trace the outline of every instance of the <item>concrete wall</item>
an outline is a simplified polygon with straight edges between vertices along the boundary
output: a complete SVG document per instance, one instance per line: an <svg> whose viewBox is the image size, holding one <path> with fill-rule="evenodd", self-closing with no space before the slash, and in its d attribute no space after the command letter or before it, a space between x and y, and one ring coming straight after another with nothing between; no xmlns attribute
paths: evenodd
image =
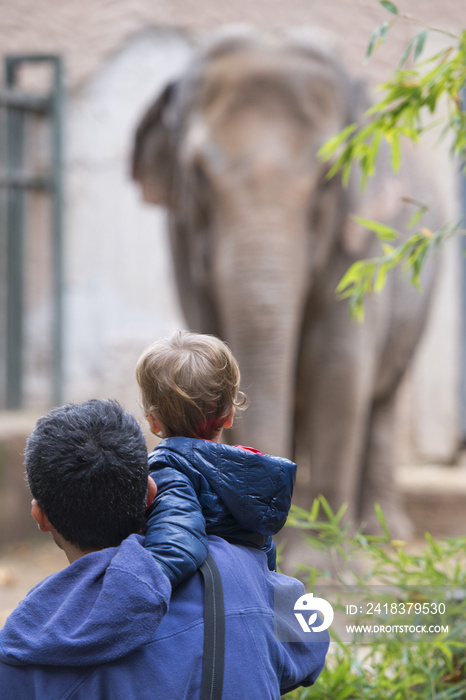
<svg viewBox="0 0 466 700"><path fill-rule="evenodd" d="M176 296L168 248L165 211L141 204L139 192L129 177L130 154L135 127L143 111L164 84L186 65L191 48L182 34L168 30L148 30L130 40L122 49L104 64L84 86L74 91L68 107L67 205L66 336L66 396L77 402L93 394L118 397L134 407L136 394L134 376L135 361L146 345L183 324Z"/></svg>
<svg viewBox="0 0 466 700"><path fill-rule="evenodd" d="M218 3L213 0L198 2L191 0L72 0L63 3L57 0L0 0L0 34L2 38L2 53L35 51L64 54L67 64L68 83L72 88L89 80L111 55L117 51L133 36L149 27L173 28L196 33L208 31L224 23L248 23L279 30L285 26L317 26L335 37L350 68L360 72L369 37L375 26L385 20L394 19L374 0L354 0L350 3L345 0L256 0L253 4L247 0L232 0L228 3ZM396 0L400 10L431 25L454 31L464 23L464 7L456 0ZM379 50L364 70L372 82L378 82L389 74L395 56L399 56L407 40L418 30L415 24L406 23L394 32L390 42Z"/></svg>
<svg viewBox="0 0 466 700"><path fill-rule="evenodd" d="M366 67L362 66L368 39L375 26L390 17L375 0L344 1L280 0L234 0L227 5L205 0L202 4L186 0L79 0L0 0L1 54L33 52L61 53L65 58L67 82L66 135L65 362L65 400L79 401L91 396L116 397L132 410L138 408L133 368L141 349L151 340L183 324L175 294L163 211L141 204L138 193L128 177L128 159L134 125L145 106L167 80L181 70L189 59L192 40L225 22L247 22L275 30L287 26L319 27L339 48L348 67L373 86L387 77L406 43L419 29L408 22L393 29L390 41L377 52ZM458 257L452 244L445 254L446 261L428 333L404 388L401 408L400 437L401 458L451 462L458 446L457 414L459 299ZM46 332L50 312L45 293L40 294L32 283L27 317L26 394L28 408L43 409L49 405ZM400 7L430 24L454 30L465 18L456 0L399 2ZM448 211L453 215L456 205L454 172L442 150L432 156L431 167L439 173L439 183ZM46 277L47 259L39 264L36 256L29 267L31 274ZM36 248L46 214L35 218Z"/></svg>

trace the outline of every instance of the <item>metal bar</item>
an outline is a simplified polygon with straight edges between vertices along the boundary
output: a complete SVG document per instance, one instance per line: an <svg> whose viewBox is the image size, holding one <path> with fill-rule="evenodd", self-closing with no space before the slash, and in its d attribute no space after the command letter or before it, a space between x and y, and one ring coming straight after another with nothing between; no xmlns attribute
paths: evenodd
<svg viewBox="0 0 466 700"><path fill-rule="evenodd" d="M18 172L16 173L12 173L0 174L0 187L5 188L34 189L51 189L53 186L53 180L49 177L36 175L32 175L25 173Z"/></svg>
<svg viewBox="0 0 466 700"><path fill-rule="evenodd" d="M0 88L0 106L14 107L19 109L23 109L40 113L48 112L51 108L51 97L47 96L31 95L19 92L16 90L5 88Z"/></svg>
<svg viewBox="0 0 466 700"><path fill-rule="evenodd" d="M6 368L7 372L6 381L6 409L21 409L22 402L24 333L23 328L24 304L24 281L23 258L24 236L24 219L23 194L21 189L9 189L7 195L7 219L8 223L7 240L7 329ZM10 107L7 111L7 170L12 171L21 169L23 160L24 113ZM14 67L7 62L6 69L6 81L9 86L14 85L15 73Z"/></svg>
<svg viewBox="0 0 466 700"><path fill-rule="evenodd" d="M7 172L0 175L0 187L6 187L8 220L7 245L8 272L7 279L7 339L6 362L7 368L6 391L6 407L12 409L21 407L23 390L24 310L24 189L33 188L50 189L52 198L53 294L53 402L57 405L62 403L63 391L63 188L62 184L63 170L63 69L60 56L34 55L8 56L5 61L7 89L0 90L0 105L7 106L8 122L8 147ZM51 120L51 171L48 176L34 175L23 172L24 142L24 118L26 111L49 112ZM52 94L47 96L30 96L13 90L17 69L22 64L29 62L50 63L54 73Z"/></svg>
<svg viewBox="0 0 466 700"><path fill-rule="evenodd" d="M0 190L0 410L6 409L6 382L7 374L6 370L7 362L7 254L7 192L4 190ZM0 110L0 161L2 168L6 167L7 157L7 118L6 109Z"/></svg>
<svg viewBox="0 0 466 700"><path fill-rule="evenodd" d="M53 289L54 311L53 346L54 359L53 374L53 398L55 405L61 405L63 401L63 221L64 215L63 180L63 67L60 56L52 59L54 66L54 80L52 122L52 160L53 200Z"/></svg>
<svg viewBox="0 0 466 700"><path fill-rule="evenodd" d="M55 62L58 58L56 54L41 54L27 54L9 55L6 59L7 65L12 67L13 70L22 63L27 62L47 62L51 63Z"/></svg>

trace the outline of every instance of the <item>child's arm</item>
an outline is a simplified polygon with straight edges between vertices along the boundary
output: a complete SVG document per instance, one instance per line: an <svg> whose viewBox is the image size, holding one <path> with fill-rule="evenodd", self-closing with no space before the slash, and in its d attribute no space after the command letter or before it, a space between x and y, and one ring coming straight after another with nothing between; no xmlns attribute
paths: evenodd
<svg viewBox="0 0 466 700"><path fill-rule="evenodd" d="M208 548L204 517L194 488L188 477L176 470L169 467L161 467L150 474L157 484L158 492L148 513L147 528L144 544L160 565L174 588L201 566L207 556Z"/></svg>

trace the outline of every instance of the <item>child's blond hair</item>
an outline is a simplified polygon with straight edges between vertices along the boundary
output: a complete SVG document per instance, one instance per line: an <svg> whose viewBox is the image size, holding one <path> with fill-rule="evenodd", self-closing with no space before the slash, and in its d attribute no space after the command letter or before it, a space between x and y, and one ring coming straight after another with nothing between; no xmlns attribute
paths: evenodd
<svg viewBox="0 0 466 700"><path fill-rule="evenodd" d="M234 409L244 408L248 398L239 390L240 374L238 365L228 346L215 336L177 330L171 337L162 339L149 346L142 354L136 366L136 377L141 390L143 408L147 415L151 414L161 426L163 438L179 436L212 439L217 435Z"/></svg>

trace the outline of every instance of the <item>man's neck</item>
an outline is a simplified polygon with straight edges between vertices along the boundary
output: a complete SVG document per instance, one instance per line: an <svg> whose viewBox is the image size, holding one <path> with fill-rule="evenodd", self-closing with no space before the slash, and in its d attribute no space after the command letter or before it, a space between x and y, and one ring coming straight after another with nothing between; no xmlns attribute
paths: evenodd
<svg viewBox="0 0 466 700"><path fill-rule="evenodd" d="M71 544L72 551L69 552L65 551L67 557L70 564L84 556L91 553L97 551L101 551L97 549L92 549L82 550L72 545Z"/></svg>
<svg viewBox="0 0 466 700"><path fill-rule="evenodd" d="M60 534L53 530L52 536L56 545L63 550L70 564L76 561L82 557L90 553L96 551L100 551L97 549L91 548L84 550L69 542L63 538Z"/></svg>

